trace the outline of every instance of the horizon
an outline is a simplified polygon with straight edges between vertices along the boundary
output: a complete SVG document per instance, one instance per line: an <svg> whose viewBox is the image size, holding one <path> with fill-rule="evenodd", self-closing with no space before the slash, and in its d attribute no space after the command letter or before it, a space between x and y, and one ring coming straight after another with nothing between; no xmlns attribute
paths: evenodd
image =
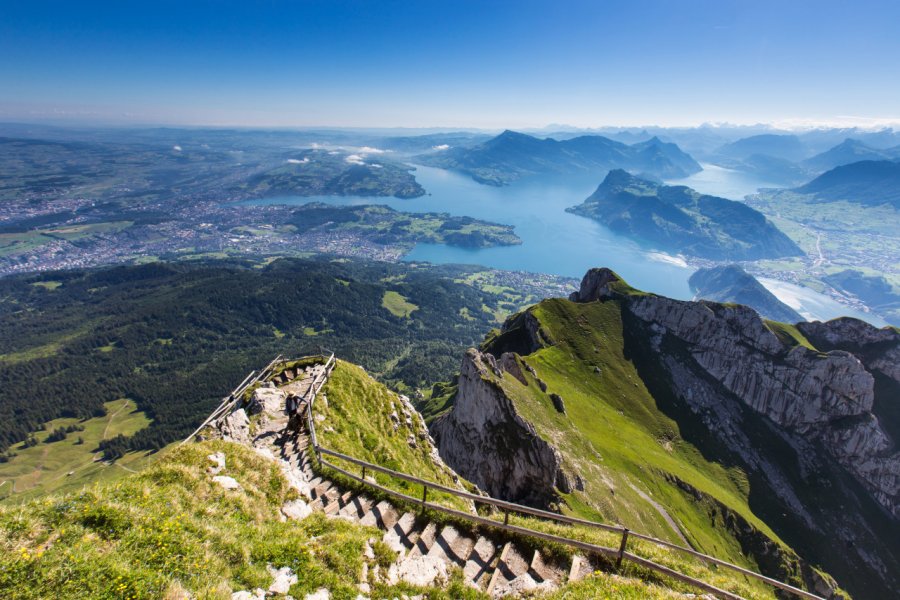
<svg viewBox="0 0 900 600"><path fill-rule="evenodd" d="M786 6L770 1L748 5L702 1L675 5L660 0L626 3L568 2L561 8L538 2L443 5L437 2L372 4L350 0L333 3L200 3L183 6L173 3L135 4L38 2L0 9L0 51L8 58L0 66L0 121L56 124L196 127L526 130L559 129L642 128L690 128L712 123L781 129L900 127L900 79L890 77L900 45L892 26L900 15L896 4L872 1L857 4L800 2Z"/></svg>

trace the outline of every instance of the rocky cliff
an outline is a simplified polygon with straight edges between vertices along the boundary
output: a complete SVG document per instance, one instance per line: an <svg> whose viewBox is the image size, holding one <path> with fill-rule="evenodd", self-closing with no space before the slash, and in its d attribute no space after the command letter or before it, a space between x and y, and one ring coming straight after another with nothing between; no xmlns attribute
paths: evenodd
<svg viewBox="0 0 900 600"><path fill-rule="evenodd" d="M435 420L431 429L441 456L453 457L453 468L494 497L540 506L546 505L554 499L554 487L568 492L572 486L561 467L560 453L536 433L534 426L519 415L514 404L507 396L497 381L504 374L494 356L470 348L462 361L456 405L452 412ZM520 374L516 360L509 354L504 354L500 362L509 371Z"/></svg>

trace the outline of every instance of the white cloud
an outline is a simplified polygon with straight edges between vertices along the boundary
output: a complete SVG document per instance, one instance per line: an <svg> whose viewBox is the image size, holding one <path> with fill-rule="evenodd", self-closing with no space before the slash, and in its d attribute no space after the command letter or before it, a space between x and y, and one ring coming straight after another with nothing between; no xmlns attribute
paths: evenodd
<svg viewBox="0 0 900 600"><path fill-rule="evenodd" d="M357 149L360 154L381 154L387 151L373 147L364 146Z"/></svg>
<svg viewBox="0 0 900 600"><path fill-rule="evenodd" d="M355 154L351 154L347 156L346 155L345 160L347 163L359 165L364 165L365 163L362 156Z"/></svg>
<svg viewBox="0 0 900 600"><path fill-rule="evenodd" d="M447 150L451 147L447 144L439 144L441 145L436 145L432 147L432 150L438 151L442 151Z"/></svg>
<svg viewBox="0 0 900 600"><path fill-rule="evenodd" d="M174 145L173 148L173 150L177 152L181 152L182 151L182 147L179 145Z"/></svg>
<svg viewBox="0 0 900 600"><path fill-rule="evenodd" d="M802 118L784 119L774 121L770 124L778 129L803 130L830 128L857 128L863 130L878 130L886 128L895 128L900 127L900 118L894 117L877 117L879 118L847 115L821 119Z"/></svg>
<svg viewBox="0 0 900 600"><path fill-rule="evenodd" d="M329 151L328 154L331 155L337 155L341 153L338 151Z"/></svg>
<svg viewBox="0 0 900 600"><path fill-rule="evenodd" d="M310 161L309 157L304 157L302 160L298 159L291 158L286 161L287 163L292 164L305 164L310 162Z"/></svg>
<svg viewBox="0 0 900 600"><path fill-rule="evenodd" d="M369 166L372 168L380 169L383 168L383 165L375 163L371 163Z"/></svg>

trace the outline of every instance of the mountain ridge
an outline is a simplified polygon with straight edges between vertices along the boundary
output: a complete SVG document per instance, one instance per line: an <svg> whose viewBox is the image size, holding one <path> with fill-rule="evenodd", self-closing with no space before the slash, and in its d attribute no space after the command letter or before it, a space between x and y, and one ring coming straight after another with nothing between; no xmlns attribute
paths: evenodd
<svg viewBox="0 0 900 600"><path fill-rule="evenodd" d="M702 170L698 163L674 144L662 142L658 137L629 145L598 135L583 135L564 140L536 137L508 129L495 137L475 146L456 148L420 155L417 159L427 165L456 170L468 174L479 183L498 186L507 185L521 178L536 175L557 175L590 173L618 168L626 168L661 178L685 177Z"/></svg>

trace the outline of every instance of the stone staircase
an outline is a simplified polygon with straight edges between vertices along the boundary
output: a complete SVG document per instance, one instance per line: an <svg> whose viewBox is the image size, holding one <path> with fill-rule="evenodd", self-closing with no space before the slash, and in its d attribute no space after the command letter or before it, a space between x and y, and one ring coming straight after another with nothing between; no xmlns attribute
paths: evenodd
<svg viewBox="0 0 900 600"><path fill-rule="evenodd" d="M381 529L382 541L396 553L396 559L387 572L376 572L375 576L389 583L404 581L411 584L427 586L439 579L446 579L452 568L460 568L466 583L494 597L516 596L554 590L566 582L581 579L594 569L585 557L577 556L567 566L545 556L538 551L529 551L518 544L483 534L474 535L452 524L442 525L424 518L416 512L401 510L389 501L376 502L365 494L342 489L313 471L308 438L304 433L286 433L270 446L271 451L291 475L290 480L301 483L295 486L306 499L310 509L323 512L331 518L341 518Z"/></svg>

